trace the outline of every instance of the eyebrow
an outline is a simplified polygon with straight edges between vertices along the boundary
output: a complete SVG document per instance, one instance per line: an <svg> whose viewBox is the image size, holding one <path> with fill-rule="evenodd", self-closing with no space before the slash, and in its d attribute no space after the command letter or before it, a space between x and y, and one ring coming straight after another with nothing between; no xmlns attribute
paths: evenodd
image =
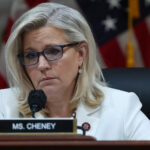
<svg viewBox="0 0 150 150"><path fill-rule="evenodd" d="M35 51L37 51L35 49L28 47L30 48L24 49L23 53L24 52Z"/></svg>
<svg viewBox="0 0 150 150"><path fill-rule="evenodd" d="M63 44L48 44L42 49L40 50L42 51L46 49L46 48L60 45L65 45ZM24 52L33 51L38 51L35 49L30 47L26 49L24 49Z"/></svg>

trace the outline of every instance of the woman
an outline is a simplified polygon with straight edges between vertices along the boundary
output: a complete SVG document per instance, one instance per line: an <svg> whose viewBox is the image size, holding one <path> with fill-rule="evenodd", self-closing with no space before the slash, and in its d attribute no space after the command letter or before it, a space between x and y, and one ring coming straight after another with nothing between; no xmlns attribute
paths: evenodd
<svg viewBox="0 0 150 150"><path fill-rule="evenodd" d="M91 31L86 21L77 11L62 5L54 3L43 3L24 14L14 25L10 36L6 46L7 67L9 83L11 88L0 92L1 101L0 110L0 118L32 117L30 108L27 101L29 93L32 89L42 89L47 97L46 106L43 110L36 114L36 118L41 117L70 117L76 112L77 124L81 126L87 123L88 127L87 135L90 135L94 137L98 140L150 140L150 130L149 132L150 123L148 119L141 111L141 104L137 96L133 93L129 93L109 88L103 85L106 85L100 82L101 71L96 58L96 45Z"/></svg>

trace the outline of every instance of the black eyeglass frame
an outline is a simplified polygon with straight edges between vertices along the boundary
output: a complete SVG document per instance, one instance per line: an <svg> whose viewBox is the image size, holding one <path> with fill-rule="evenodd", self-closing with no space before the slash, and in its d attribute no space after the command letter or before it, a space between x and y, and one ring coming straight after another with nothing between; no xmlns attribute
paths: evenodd
<svg viewBox="0 0 150 150"><path fill-rule="evenodd" d="M61 58L62 58L64 52L64 48L67 47L74 46L80 43L81 42L72 42L74 43L64 44L66 45L62 45L48 46L51 47L60 47L61 49L61 56L55 59L49 59L45 56L44 52L46 49L42 50L44 51L38 52L34 52L37 54L37 61L33 64L25 64L24 61L24 53L19 53L17 56L22 65L27 66L32 66L38 64L39 60L39 56L42 55L43 55L46 60L49 61L55 61L60 59Z"/></svg>

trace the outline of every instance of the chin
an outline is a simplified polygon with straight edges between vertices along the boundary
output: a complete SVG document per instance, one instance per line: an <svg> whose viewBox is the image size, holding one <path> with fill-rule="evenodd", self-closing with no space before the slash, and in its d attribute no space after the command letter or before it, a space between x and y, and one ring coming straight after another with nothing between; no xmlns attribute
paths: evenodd
<svg viewBox="0 0 150 150"><path fill-rule="evenodd" d="M55 88L51 86L45 86L41 88L44 92L46 95L51 95L59 93L57 92L59 91Z"/></svg>

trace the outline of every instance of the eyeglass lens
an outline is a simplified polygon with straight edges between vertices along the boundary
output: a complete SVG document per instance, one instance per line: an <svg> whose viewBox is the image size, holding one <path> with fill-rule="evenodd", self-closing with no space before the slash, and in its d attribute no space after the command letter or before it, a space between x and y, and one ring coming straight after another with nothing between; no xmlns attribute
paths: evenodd
<svg viewBox="0 0 150 150"><path fill-rule="evenodd" d="M46 48L43 52L36 52L32 51L26 52L24 54L24 64L26 65L30 65L38 63L39 55L42 54L43 54L45 58L49 61L52 61L60 58L61 56L62 58L62 47L58 46L53 46L55 47L50 47Z"/></svg>

